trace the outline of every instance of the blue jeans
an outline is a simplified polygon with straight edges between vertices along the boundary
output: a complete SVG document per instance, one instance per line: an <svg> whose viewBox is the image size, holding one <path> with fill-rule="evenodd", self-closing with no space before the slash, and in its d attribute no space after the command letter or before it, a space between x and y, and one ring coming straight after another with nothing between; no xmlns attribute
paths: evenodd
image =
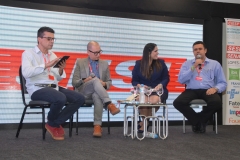
<svg viewBox="0 0 240 160"><path fill-rule="evenodd" d="M50 110L48 113L48 122L46 123L52 127L58 127L66 121L84 104L85 100L84 96L80 93L70 90L60 87L59 86L59 91L56 90L50 87L46 87L36 91L32 94L31 99L33 100L37 100L46 101L50 103L51 103ZM65 105L67 101L69 103L66 107Z"/></svg>

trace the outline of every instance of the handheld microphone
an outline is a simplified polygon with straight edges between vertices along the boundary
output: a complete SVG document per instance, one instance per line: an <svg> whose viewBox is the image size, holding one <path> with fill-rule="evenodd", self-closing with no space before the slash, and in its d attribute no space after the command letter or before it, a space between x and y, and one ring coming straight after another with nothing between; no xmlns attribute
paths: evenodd
<svg viewBox="0 0 240 160"><path fill-rule="evenodd" d="M201 55L199 53L196 57L196 59L201 59ZM198 64L199 69L203 69L201 67L201 64Z"/></svg>
<svg viewBox="0 0 240 160"><path fill-rule="evenodd" d="M92 72L91 71L90 75L93 79L95 76L96 75Z"/></svg>

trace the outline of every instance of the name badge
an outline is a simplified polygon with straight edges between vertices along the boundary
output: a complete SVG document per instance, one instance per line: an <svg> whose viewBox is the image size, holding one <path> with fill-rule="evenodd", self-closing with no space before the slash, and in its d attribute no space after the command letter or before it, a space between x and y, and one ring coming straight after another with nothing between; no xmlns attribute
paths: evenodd
<svg viewBox="0 0 240 160"><path fill-rule="evenodd" d="M195 79L198 81L202 81L202 77L198 76L197 75Z"/></svg>

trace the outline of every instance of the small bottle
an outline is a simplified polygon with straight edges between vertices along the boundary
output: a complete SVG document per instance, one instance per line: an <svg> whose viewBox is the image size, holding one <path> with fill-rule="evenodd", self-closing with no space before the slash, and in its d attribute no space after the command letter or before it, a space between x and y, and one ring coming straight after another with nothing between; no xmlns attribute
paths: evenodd
<svg viewBox="0 0 240 160"><path fill-rule="evenodd" d="M150 132L146 132L146 133L145 137L148 138L154 138L152 139L158 138L158 135L154 133Z"/></svg>
<svg viewBox="0 0 240 160"><path fill-rule="evenodd" d="M141 84L140 89L139 102L141 103L145 103L145 97L144 86L145 85Z"/></svg>

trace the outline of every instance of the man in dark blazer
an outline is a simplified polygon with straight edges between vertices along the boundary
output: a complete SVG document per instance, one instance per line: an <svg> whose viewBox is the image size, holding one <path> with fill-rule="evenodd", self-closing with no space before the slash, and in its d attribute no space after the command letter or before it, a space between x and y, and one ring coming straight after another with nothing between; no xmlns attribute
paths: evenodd
<svg viewBox="0 0 240 160"><path fill-rule="evenodd" d="M87 49L88 57L83 59L78 59L76 65L73 76L72 83L73 87L75 87L75 90L78 91L84 95L86 99L92 99L94 103L94 129L93 136L96 137L101 137L102 135L102 127L101 129L102 122L102 118L103 108L108 108L111 114L114 115L120 112L120 110L112 103L106 90L108 90L112 84L112 81L110 75L109 67L107 61L103 60L100 59L100 55L102 52L101 48L98 42L94 41L90 41L87 46Z"/></svg>

